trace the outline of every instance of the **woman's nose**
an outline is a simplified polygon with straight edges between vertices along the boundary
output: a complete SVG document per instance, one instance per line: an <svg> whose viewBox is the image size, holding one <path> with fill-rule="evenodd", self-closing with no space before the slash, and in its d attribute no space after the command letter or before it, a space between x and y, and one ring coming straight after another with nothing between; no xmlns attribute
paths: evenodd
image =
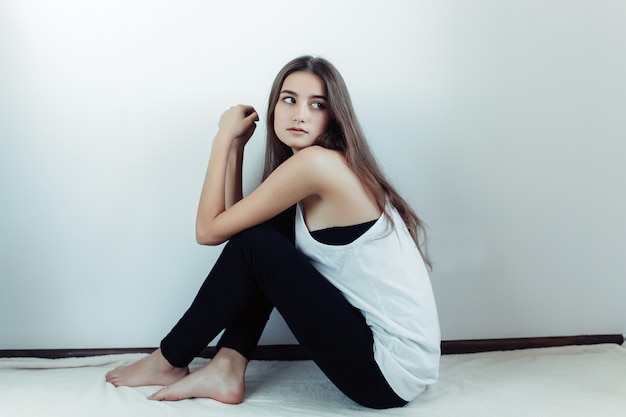
<svg viewBox="0 0 626 417"><path fill-rule="evenodd" d="M307 111L306 106L302 105L298 106L294 114L293 120L297 122L304 122L306 119L306 115Z"/></svg>

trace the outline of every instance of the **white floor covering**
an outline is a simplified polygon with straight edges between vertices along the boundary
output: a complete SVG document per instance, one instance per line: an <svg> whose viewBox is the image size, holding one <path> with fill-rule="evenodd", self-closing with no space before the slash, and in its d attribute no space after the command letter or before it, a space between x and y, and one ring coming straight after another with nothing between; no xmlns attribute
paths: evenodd
<svg viewBox="0 0 626 417"><path fill-rule="evenodd" d="M119 365L130 363L142 356L137 354L60 359L0 358L0 417L49 417L130 416L134 417L205 416L318 416L426 416L430 417L475 416L485 417L552 416L626 417L626 345L605 344L592 346L576 346L443 356L440 371L440 381L404 408L379 411L360 407L342 395L310 361L251 361L246 380L246 399L242 405L225 405L209 399L195 399L176 402L152 402L145 398L159 387L116 388L104 381L105 372ZM205 364L207 359L197 359L192 364L192 370Z"/></svg>

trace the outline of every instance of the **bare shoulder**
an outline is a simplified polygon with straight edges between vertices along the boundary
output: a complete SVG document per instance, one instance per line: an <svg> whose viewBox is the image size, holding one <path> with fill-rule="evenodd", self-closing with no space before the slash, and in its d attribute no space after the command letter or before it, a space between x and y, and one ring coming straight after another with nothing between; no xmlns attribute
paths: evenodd
<svg viewBox="0 0 626 417"><path fill-rule="evenodd" d="M317 171L322 171L319 173L327 172L330 170L345 169L349 169L344 156L340 151L333 150L314 145L301 150L292 157L300 164L304 164L310 169Z"/></svg>
<svg viewBox="0 0 626 417"><path fill-rule="evenodd" d="M313 177L318 186L321 187L320 191L324 192L328 195L334 193L341 193L345 196L356 193L368 194L358 176L350 167L343 153L339 151L325 148L314 145L301 150L293 156L296 160L297 164L301 164L306 175Z"/></svg>
<svg viewBox="0 0 626 417"><path fill-rule="evenodd" d="M325 228L337 226L346 226L376 219L380 216L380 210L374 196L364 185L359 177L349 166L343 154L339 151L331 150L318 146L312 146L301 150L293 156L305 167L307 177L312 178L303 180L315 182L315 198L311 197L303 199L305 217L309 230L319 230Z"/></svg>

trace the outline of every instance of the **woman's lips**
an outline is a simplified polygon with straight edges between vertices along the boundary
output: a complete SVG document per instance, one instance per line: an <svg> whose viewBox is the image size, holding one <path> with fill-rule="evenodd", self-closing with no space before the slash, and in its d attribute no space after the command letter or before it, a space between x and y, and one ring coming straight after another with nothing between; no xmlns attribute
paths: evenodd
<svg viewBox="0 0 626 417"><path fill-rule="evenodd" d="M309 133L305 130L297 127L292 127L287 130L291 132L294 134L299 135L303 135L307 133Z"/></svg>

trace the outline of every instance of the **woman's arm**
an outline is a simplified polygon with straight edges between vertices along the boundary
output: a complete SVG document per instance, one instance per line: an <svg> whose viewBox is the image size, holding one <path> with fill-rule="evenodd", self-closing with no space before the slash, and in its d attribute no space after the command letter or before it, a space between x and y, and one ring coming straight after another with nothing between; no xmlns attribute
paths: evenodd
<svg viewBox="0 0 626 417"><path fill-rule="evenodd" d="M242 183L242 174L244 150L245 143L241 143L239 140L235 140L231 146L228 158L226 175L225 180L225 208L227 209L243 198Z"/></svg>
<svg viewBox="0 0 626 417"><path fill-rule="evenodd" d="M251 106L235 106L224 113L220 121L218 132L214 139L199 203L196 224L196 238L199 244L216 245L222 243L240 231L261 223L275 216L306 197L315 194L321 195L324 184L333 183L333 177L329 174L327 161L324 161L323 152L329 152L318 147L308 148L299 152L281 165L256 189L245 198L241 197L241 164L243 157L243 147L254 131L258 115Z"/></svg>
<svg viewBox="0 0 626 417"><path fill-rule="evenodd" d="M242 198L241 185L241 165L243 158L243 148L255 129L258 116L253 107L240 105L231 108L224 113L220 119L218 132L213 141L208 165L200 198L196 223L196 233L204 229L207 222L234 204Z"/></svg>
<svg viewBox="0 0 626 417"><path fill-rule="evenodd" d="M196 238L199 244L214 245L222 243L238 232L268 220L308 196L325 194L325 189L337 179L333 175L333 169L329 170L327 152L333 152L315 146L302 150L279 166L261 185L246 197L240 199L231 206L227 206L225 194L226 174L233 140L249 130L257 117L252 108L239 106L230 110L223 116L220 129L214 140L198 210L196 225ZM239 129L231 129L232 125L238 125Z"/></svg>

